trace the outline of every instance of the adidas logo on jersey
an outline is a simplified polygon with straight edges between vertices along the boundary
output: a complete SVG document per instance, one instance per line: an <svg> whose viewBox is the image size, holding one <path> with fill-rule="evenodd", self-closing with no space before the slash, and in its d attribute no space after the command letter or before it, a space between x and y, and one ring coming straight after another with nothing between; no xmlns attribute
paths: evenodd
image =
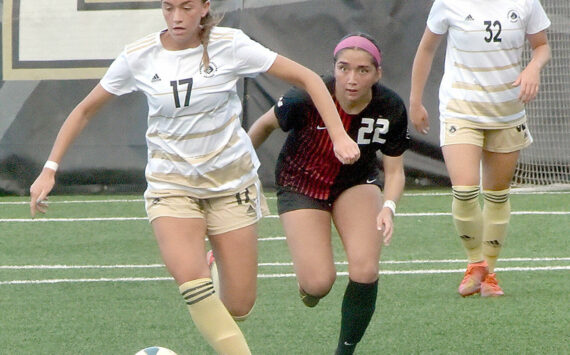
<svg viewBox="0 0 570 355"><path fill-rule="evenodd" d="M474 19L470 13L465 19L465 21L474 21Z"/></svg>
<svg viewBox="0 0 570 355"><path fill-rule="evenodd" d="M157 75L159 74L155 74L151 80L151 82L156 82L161 81L161 78Z"/></svg>
<svg viewBox="0 0 570 355"><path fill-rule="evenodd" d="M248 206L247 214L250 216L257 216L257 212L255 208L254 207L250 205L251 206Z"/></svg>

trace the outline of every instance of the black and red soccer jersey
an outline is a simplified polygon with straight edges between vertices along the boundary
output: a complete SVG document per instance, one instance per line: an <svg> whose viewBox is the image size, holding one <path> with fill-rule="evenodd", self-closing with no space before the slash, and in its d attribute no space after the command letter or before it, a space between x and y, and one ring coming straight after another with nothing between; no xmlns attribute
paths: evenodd
<svg viewBox="0 0 570 355"><path fill-rule="evenodd" d="M407 113L402 99L393 91L377 83L372 87L373 93L372 100L364 110L355 115L345 113L333 95L336 106L345 129L349 135L359 146L361 153L360 159L352 165L344 165L335 157L332 142L321 118L309 95L303 89L291 88L275 105L275 111L280 127L289 133L277 161L275 176L277 185L316 199L328 200L331 192L345 186L349 187L360 183L366 178L377 175L379 171L379 162L376 154L378 150L389 156L400 156L409 146L409 139L407 129ZM330 92L334 92L334 78L328 77L324 79Z"/></svg>

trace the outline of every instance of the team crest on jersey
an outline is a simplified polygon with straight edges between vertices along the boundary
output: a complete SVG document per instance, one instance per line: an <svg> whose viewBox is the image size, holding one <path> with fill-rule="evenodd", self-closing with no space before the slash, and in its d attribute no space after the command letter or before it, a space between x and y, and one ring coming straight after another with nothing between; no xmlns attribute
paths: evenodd
<svg viewBox="0 0 570 355"><path fill-rule="evenodd" d="M514 23L515 23L519 20L520 16L518 14L515 10L510 10L507 16L510 21Z"/></svg>
<svg viewBox="0 0 570 355"><path fill-rule="evenodd" d="M200 65L200 73L203 77L208 78L210 78L214 76L218 69L217 65L215 63L211 62L210 61L208 68L206 69L205 70L203 64Z"/></svg>

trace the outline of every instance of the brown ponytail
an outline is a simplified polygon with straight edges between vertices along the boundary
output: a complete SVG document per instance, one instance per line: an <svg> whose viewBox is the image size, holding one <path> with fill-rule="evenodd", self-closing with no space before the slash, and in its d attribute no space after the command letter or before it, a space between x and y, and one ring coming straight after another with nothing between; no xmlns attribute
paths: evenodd
<svg viewBox="0 0 570 355"><path fill-rule="evenodd" d="M220 22L222 18L211 14L210 10L205 17L202 18L200 23L201 27L199 34L201 44L203 45L203 56L202 58L203 66L206 70L209 66L209 57L207 48L209 42L211 29L215 26ZM202 1L205 2L205 0Z"/></svg>

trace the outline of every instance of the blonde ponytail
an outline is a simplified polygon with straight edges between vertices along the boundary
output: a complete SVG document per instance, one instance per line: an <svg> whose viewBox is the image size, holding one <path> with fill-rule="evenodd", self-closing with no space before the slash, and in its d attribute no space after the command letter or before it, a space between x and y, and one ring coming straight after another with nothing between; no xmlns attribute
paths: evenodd
<svg viewBox="0 0 570 355"><path fill-rule="evenodd" d="M220 22L222 18L211 14L210 10L205 17L202 18L200 23L201 27L199 35L201 44L203 45L203 56L202 58L203 66L206 70L209 66L210 62L208 52L208 46L210 37L211 29L215 26Z"/></svg>

